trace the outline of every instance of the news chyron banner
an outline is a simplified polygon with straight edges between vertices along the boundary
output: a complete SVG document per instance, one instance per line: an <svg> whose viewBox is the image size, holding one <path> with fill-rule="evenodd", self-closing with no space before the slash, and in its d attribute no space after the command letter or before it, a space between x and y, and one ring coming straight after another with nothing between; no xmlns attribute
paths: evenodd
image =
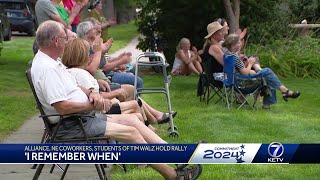
<svg viewBox="0 0 320 180"><path fill-rule="evenodd" d="M257 164L283 164L306 163L320 163L320 144L282 144L278 142L274 142L269 144L187 144L0 144L0 164L57 164L83 164L87 163L94 164L106 164L110 163L123 164L163 164L161 163L170 164L246 164L254 163Z"/></svg>

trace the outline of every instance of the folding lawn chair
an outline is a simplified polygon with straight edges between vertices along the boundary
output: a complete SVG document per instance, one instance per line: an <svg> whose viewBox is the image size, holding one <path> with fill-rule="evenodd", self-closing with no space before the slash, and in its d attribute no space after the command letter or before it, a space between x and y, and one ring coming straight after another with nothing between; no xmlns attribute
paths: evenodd
<svg viewBox="0 0 320 180"><path fill-rule="evenodd" d="M217 99L215 102L215 104L222 100L223 100L223 93L222 91L223 83L219 81L216 81L213 77L213 73L217 73L213 70L216 69L213 67L217 64L214 64L215 59L211 57L207 58L206 57L202 57L203 62L202 60L201 64L203 69L203 73L200 75L198 83L197 96L200 96L200 101L204 101L208 104L211 99L213 99L216 95Z"/></svg>
<svg viewBox="0 0 320 180"><path fill-rule="evenodd" d="M249 75L240 75L239 73L235 72L235 56L231 54L227 55L225 54L223 58L224 64L223 69L225 76L223 83L224 97L229 111L235 101L241 105L236 109L239 109L245 105L249 105L252 109L257 109L257 98L261 91L264 86L264 80L262 76L260 75L251 76ZM247 96L251 96L253 97L253 101L251 104ZM243 83L245 82L250 82L248 83ZM250 86L247 85L250 84Z"/></svg>
<svg viewBox="0 0 320 180"><path fill-rule="evenodd" d="M85 132L82 117L90 117L90 115L76 114L71 114L63 116L59 114L55 114L47 115L44 111L35 91L32 81L31 77L31 73L30 69L26 71L26 76L37 104L37 108L39 109L41 115L39 116L42 118L45 125L45 133L43 136L43 143L64 143L81 142L90 143L97 142L100 140L109 140L105 137L88 137L87 133ZM64 139L57 139L56 137L59 127L63 122L65 116L76 116L79 121L80 122L78 122L84 134L84 137L80 138ZM107 175L103 165L101 165L95 164L96 169L100 179L107 179ZM39 177L44 166L44 164L39 164L33 178L33 180L37 180ZM60 179L64 179L65 176L69 167L68 163L64 169L58 165L52 166L50 173L52 172L54 167L58 166L59 168L63 173ZM48 117L59 116L60 118L59 122L58 123L54 125L50 123Z"/></svg>

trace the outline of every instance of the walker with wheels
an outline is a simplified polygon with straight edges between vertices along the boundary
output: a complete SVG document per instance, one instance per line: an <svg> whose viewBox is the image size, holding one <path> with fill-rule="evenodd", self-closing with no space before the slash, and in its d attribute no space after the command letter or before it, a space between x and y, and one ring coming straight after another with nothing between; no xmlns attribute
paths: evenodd
<svg viewBox="0 0 320 180"><path fill-rule="evenodd" d="M134 96L136 100L137 100L140 95L143 94L149 94L164 93L166 96L167 101L170 120L170 126L168 129L169 133L169 137L179 137L179 133L177 132L177 128L174 124L173 119L173 112L171 108L170 94L169 91L169 85L171 81L172 77L169 75L167 75L167 71L166 69L168 65L164 56L164 55L158 52L146 52L139 54L140 55L136 58L135 69L135 79L134 83L135 91ZM139 69L139 66L156 67L160 67L162 70L164 83L164 87L154 88L137 88L137 81ZM160 60L158 61L145 61L141 60L144 58L156 58Z"/></svg>

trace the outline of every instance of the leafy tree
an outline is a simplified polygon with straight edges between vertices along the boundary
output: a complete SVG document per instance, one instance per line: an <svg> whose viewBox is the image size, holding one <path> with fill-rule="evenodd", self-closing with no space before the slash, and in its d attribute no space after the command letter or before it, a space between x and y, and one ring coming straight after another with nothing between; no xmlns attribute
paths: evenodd
<svg viewBox="0 0 320 180"><path fill-rule="evenodd" d="M233 1L227 0L223 0L225 9L226 10L226 14L229 24L230 29L228 30L232 33L234 33L238 30L239 26L240 8L240 0L231 0Z"/></svg>
<svg viewBox="0 0 320 180"><path fill-rule="evenodd" d="M296 18L290 16L291 10L295 14L294 8L304 7L308 0L302 0L301 4L297 7L299 0L293 0L292 2L288 0L270 0L266 1L246 0L221 0L217 1L207 0L177 0L173 1L169 0L143 0L138 6L141 10L138 16L137 23L139 32L145 36L139 43L137 47L145 51L152 46L154 32L160 36L159 44L162 46L169 61L173 60L176 45L182 37L186 37L190 39L192 44L199 48L202 48L203 38L206 34L206 30L207 24L220 17L227 17L230 27L232 33L240 26L240 28L248 27L250 37L248 42L258 44L266 44L280 38L291 36L293 29L288 27L288 24L294 23ZM320 9L316 12L315 10L319 7L319 3L313 4L314 9L313 14L318 14ZM290 3L294 3L292 8ZM311 0L317 2L320 0ZM237 18L239 14L239 23Z"/></svg>
<svg viewBox="0 0 320 180"><path fill-rule="evenodd" d="M281 37L285 36L288 30L288 24L290 23L287 18L286 11L282 10L280 5L283 0L270 0L266 1L246 0L242 0L240 6L241 10L240 21L240 27L245 28L243 27L248 27L249 31L250 39L250 43L260 44L264 44L272 41Z"/></svg>
<svg viewBox="0 0 320 180"><path fill-rule="evenodd" d="M172 62L174 58L173 58L176 51L175 48L181 38L185 37L190 39L192 44L197 46L198 48L202 48L204 36L207 34L206 28L208 24L214 20L215 18L224 16L222 8L223 6L222 1L202 0L201 1L197 0L177 0L173 1L169 0L148 0L147 2L139 3L138 6L141 10L138 15L137 26L138 24L138 31L146 37L141 39L137 47L145 51L152 47L154 32L160 37L159 43L164 51L168 61Z"/></svg>
<svg viewBox="0 0 320 180"><path fill-rule="evenodd" d="M295 20L297 21L292 23L299 23L304 19L305 19L309 22L319 22L320 14L320 0L292 0L287 2L290 10L290 17Z"/></svg>

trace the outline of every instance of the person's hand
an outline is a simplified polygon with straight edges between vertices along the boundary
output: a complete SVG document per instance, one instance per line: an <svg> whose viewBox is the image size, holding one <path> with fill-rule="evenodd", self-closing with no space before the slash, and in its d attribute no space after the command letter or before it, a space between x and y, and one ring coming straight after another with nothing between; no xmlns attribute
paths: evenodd
<svg viewBox="0 0 320 180"><path fill-rule="evenodd" d="M103 52L107 52L111 47L113 42L113 39L111 38L106 41L108 42L103 43L102 46L102 50Z"/></svg>
<svg viewBox="0 0 320 180"><path fill-rule="evenodd" d="M100 79L98 80L97 80L99 85L100 85L105 92L110 92L111 90L109 85L108 82L104 81L106 80Z"/></svg>
<svg viewBox="0 0 320 180"><path fill-rule="evenodd" d="M123 52L117 57L121 58L125 56L126 54L126 52Z"/></svg>
<svg viewBox="0 0 320 180"><path fill-rule="evenodd" d="M198 53L198 51L196 47L195 46L191 46L193 47L191 48L193 52L197 55Z"/></svg>
<svg viewBox="0 0 320 180"><path fill-rule="evenodd" d="M103 110L104 102L103 98L99 93L95 92L91 92L89 95L89 101L92 105L93 103L93 106L95 110L99 110L99 111Z"/></svg>
<svg viewBox="0 0 320 180"><path fill-rule="evenodd" d="M104 99L104 106L103 110L104 112L108 112L112 106L112 101L111 101L108 99Z"/></svg>
<svg viewBox="0 0 320 180"><path fill-rule="evenodd" d="M124 65L120 65L119 68L120 71L125 71L126 69L126 65L122 64Z"/></svg>
<svg viewBox="0 0 320 180"><path fill-rule="evenodd" d="M99 36L97 36L94 41L92 45L93 47L93 51L95 52L103 50L102 49L102 45L103 41L101 37Z"/></svg>
<svg viewBox="0 0 320 180"><path fill-rule="evenodd" d="M76 4L72 7L71 12L73 14L78 15L81 9L81 5Z"/></svg>
<svg viewBox="0 0 320 180"><path fill-rule="evenodd" d="M124 54L131 57L132 55L132 53L131 52L127 52Z"/></svg>
<svg viewBox="0 0 320 180"><path fill-rule="evenodd" d="M240 39L244 39L245 35L246 35L248 30L246 29L248 28L244 28L241 32L240 35Z"/></svg>
<svg viewBox="0 0 320 180"><path fill-rule="evenodd" d="M118 94L117 98L120 102L124 102L127 98L128 96L125 90L123 89L117 89Z"/></svg>
<svg viewBox="0 0 320 180"><path fill-rule="evenodd" d="M248 63L252 65L256 62L256 58L252 57L251 56L248 60Z"/></svg>
<svg viewBox="0 0 320 180"><path fill-rule="evenodd" d="M130 53L127 53L121 58L122 64L127 64L131 62L132 60L131 56L133 55L129 52Z"/></svg>
<svg viewBox="0 0 320 180"><path fill-rule="evenodd" d="M117 24L117 23L115 18L112 18L107 21L108 25L106 26L111 26Z"/></svg>

